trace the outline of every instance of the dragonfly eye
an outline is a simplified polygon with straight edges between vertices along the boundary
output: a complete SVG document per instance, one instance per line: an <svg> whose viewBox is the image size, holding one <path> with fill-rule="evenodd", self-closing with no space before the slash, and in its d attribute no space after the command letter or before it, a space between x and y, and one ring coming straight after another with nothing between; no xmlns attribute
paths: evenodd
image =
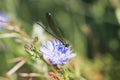
<svg viewBox="0 0 120 80"><path fill-rule="evenodd" d="M68 47L69 45L70 44L65 44L65 47Z"/></svg>
<svg viewBox="0 0 120 80"><path fill-rule="evenodd" d="M64 47L68 47L69 45L70 44L63 43Z"/></svg>
<svg viewBox="0 0 120 80"><path fill-rule="evenodd" d="M67 41L61 40L62 44L66 47L70 46L69 45L68 43L65 42Z"/></svg>

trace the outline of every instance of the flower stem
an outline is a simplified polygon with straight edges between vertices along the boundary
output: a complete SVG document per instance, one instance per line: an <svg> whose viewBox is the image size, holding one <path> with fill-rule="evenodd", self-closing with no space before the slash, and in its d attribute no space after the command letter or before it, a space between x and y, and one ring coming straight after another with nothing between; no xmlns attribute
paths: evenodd
<svg viewBox="0 0 120 80"><path fill-rule="evenodd" d="M41 59L48 65L50 66L53 71L57 76L55 76L59 79L57 80L63 80L63 79L59 74L55 68L50 62L50 61L43 59L43 56Z"/></svg>

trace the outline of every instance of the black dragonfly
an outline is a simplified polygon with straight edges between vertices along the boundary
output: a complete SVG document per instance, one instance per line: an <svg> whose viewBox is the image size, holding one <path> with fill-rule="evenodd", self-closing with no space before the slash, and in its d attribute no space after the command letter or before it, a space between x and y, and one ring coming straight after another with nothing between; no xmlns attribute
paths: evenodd
<svg viewBox="0 0 120 80"><path fill-rule="evenodd" d="M46 18L49 25L49 27L52 32L48 31L50 30L48 29L44 26L41 24L37 22L36 23L41 26L44 30L57 39L60 40L65 47L69 46L68 42L67 44L66 41L63 36L63 34L60 28L56 26L56 25L53 20L52 15L49 11L47 14L46 12Z"/></svg>

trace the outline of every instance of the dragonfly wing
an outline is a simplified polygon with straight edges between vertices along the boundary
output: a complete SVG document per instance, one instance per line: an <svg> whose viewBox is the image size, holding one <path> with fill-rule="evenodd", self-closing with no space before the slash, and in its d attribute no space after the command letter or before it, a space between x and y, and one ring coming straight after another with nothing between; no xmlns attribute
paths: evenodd
<svg viewBox="0 0 120 80"><path fill-rule="evenodd" d="M59 27L56 26L52 18L51 12L50 14L49 12L47 13L46 14L47 21L52 32L56 35L58 39L62 41L64 39L61 31Z"/></svg>

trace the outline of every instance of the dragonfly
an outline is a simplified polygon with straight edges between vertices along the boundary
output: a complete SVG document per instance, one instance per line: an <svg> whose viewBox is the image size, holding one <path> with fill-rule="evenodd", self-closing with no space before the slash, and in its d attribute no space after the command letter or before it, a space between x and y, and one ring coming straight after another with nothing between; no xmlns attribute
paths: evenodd
<svg viewBox="0 0 120 80"><path fill-rule="evenodd" d="M46 13L46 18L50 29L52 32L49 31L49 29L48 29L44 26L41 24L37 22L35 22L43 28L43 29L55 38L59 40L60 42L61 40L61 42L65 47L69 46L68 42L67 44L66 41L60 28L56 26L56 23L55 25L54 21L52 17L52 14L49 12Z"/></svg>

